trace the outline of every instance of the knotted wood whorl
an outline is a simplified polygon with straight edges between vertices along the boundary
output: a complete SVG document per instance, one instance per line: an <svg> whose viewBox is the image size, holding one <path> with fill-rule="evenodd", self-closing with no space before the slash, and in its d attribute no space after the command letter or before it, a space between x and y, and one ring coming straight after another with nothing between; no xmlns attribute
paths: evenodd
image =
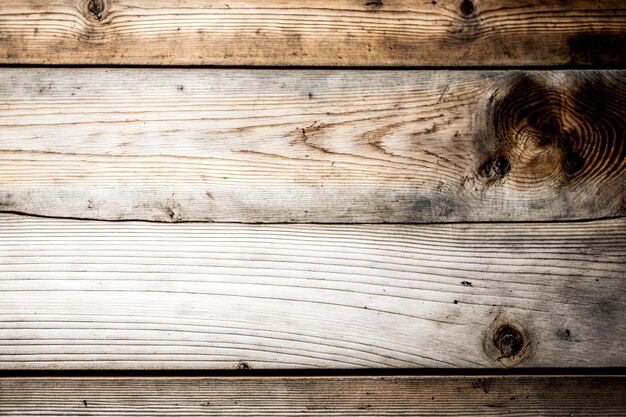
<svg viewBox="0 0 626 417"><path fill-rule="evenodd" d="M476 114L475 145L478 175L486 186L496 187L503 182L518 189L530 192L545 191L553 197L566 198L589 199L589 204L602 205L610 199L622 199L616 205L614 200L611 204L624 209L624 175L626 164L625 126L626 116L626 78L622 72L551 73L529 72L517 74L497 87L485 102L486 111Z"/></svg>

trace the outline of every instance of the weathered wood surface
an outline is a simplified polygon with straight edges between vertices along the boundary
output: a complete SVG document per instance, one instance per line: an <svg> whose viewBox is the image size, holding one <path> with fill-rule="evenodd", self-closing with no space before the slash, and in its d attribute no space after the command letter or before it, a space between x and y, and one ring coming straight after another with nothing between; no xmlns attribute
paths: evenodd
<svg viewBox="0 0 626 417"><path fill-rule="evenodd" d="M186 0L3 0L0 6L0 63L40 64L223 65L352 65L446 66L557 65L621 65L626 58L626 4L621 0L590 1L586 0L427 0L327 0L305 1L279 0L243 0L227 1Z"/></svg>
<svg viewBox="0 0 626 417"><path fill-rule="evenodd" d="M0 216L0 369L171 369L419 367L593 367L626 365L626 219L554 224L396 225L264 225L125 222L103 222L32 218L14 215Z"/></svg>
<svg viewBox="0 0 626 417"><path fill-rule="evenodd" d="M0 77L0 210L45 216L119 220L247 222L317 222L344 223L560 220L614 217L626 215L626 129L626 71L564 71L542 72L496 71L443 71L237 70L41 69L3 68Z"/></svg>
<svg viewBox="0 0 626 417"><path fill-rule="evenodd" d="M259 415L348 416L543 416L626 416L624 397L626 390L626 378L601 376L593 377L539 377L525 376L503 377L485 376L481 377L376 377L256 378L246 377L212 378L0 378L0 413L4 416L31 416L36 415L59 416L73 415L94 416L124 416L142 414L154 416Z"/></svg>

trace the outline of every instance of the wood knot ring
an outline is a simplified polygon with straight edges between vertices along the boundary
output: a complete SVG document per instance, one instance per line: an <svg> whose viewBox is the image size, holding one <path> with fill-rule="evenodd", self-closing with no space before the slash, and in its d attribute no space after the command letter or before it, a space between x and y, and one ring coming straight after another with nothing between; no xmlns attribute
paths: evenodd
<svg viewBox="0 0 626 417"><path fill-rule="evenodd" d="M484 345L485 353L495 361L505 367L513 367L528 359L532 353L533 339L531 333L518 322L503 314L501 314L493 321L486 331L484 339Z"/></svg>
<svg viewBox="0 0 626 417"><path fill-rule="evenodd" d="M87 4L87 10L92 18L99 21L102 20L106 5L104 0L89 0Z"/></svg>

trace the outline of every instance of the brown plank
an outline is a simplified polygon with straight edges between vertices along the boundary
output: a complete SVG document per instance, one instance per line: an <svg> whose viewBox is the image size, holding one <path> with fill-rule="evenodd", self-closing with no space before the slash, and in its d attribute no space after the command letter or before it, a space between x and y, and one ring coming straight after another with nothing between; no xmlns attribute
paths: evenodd
<svg viewBox="0 0 626 417"><path fill-rule="evenodd" d="M92 378L85 377L31 378L0 378L0 413L4 416L31 416L35 415L62 416L72 415L95 416L149 415L153 416L260 415L349 416L543 416L626 416L626 377L588 376L514 376L506 377L494 376L472 377L453 376L435 377L390 377L268 377L259 378L245 377L215 378L192 377L166 378L128 377Z"/></svg>
<svg viewBox="0 0 626 417"><path fill-rule="evenodd" d="M404 71L272 70L18 69L4 68L0 72L0 210L48 216L116 220L248 222L314 222L347 223L570 220L622 216L626 214L626 71Z"/></svg>
<svg viewBox="0 0 626 417"><path fill-rule="evenodd" d="M27 64L222 65L439 66L564 65L621 65L626 58L626 4L621 0L588 1L584 0L434 0L317 0L313 1L265 0L206 1L198 0L3 0L0 6L0 63Z"/></svg>
<svg viewBox="0 0 626 417"><path fill-rule="evenodd" d="M607 367L626 366L626 219L574 223L538 224L375 225L256 225L189 223L107 222L43 219L3 214L0 219L0 369L173 369L380 368Z"/></svg>

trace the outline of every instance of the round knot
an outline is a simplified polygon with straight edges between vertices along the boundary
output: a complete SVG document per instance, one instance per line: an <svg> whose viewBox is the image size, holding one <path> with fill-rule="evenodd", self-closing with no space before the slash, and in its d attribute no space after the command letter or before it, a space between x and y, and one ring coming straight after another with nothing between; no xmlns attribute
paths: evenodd
<svg viewBox="0 0 626 417"><path fill-rule="evenodd" d="M518 354L521 350L524 344L524 339L522 334L515 328L507 324L502 326L495 331L493 342L501 353L503 358L509 358Z"/></svg>
<svg viewBox="0 0 626 417"><path fill-rule="evenodd" d="M106 5L104 0L89 0L87 3L87 10L90 16L94 19L100 21L103 17Z"/></svg>
<svg viewBox="0 0 626 417"><path fill-rule="evenodd" d="M463 0L462 5L461 3L460 9L463 14L463 15L468 16L472 14L475 10L474 3L470 0Z"/></svg>

